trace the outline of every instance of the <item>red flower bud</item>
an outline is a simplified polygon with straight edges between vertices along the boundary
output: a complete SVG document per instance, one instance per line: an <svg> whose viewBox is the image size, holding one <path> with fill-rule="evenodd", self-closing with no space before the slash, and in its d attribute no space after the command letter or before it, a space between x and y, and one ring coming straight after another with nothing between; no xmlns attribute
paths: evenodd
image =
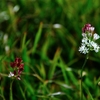
<svg viewBox="0 0 100 100"><path fill-rule="evenodd" d="M10 65L12 68L16 67L16 63L15 62L11 62Z"/></svg>

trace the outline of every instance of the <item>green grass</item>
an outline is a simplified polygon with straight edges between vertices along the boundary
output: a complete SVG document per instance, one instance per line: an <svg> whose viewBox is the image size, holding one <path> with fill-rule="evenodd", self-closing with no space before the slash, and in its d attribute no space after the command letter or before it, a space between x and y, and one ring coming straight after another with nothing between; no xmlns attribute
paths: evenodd
<svg viewBox="0 0 100 100"><path fill-rule="evenodd" d="M100 34L100 5L99 0L53 0L55 1L49 0L2 0L0 3L0 100L80 100L80 72L86 56L79 53L78 49L81 44L82 34L81 30L85 23L91 23L95 28L96 33ZM85 66L84 70L85 74L83 78L83 100L100 100L100 85L98 85L100 78L99 66L100 62L100 53L91 52L88 60ZM24 64L24 70L21 77L21 80L14 80L12 84L12 78L8 78L9 72L13 70L10 66L10 62L14 61L15 57L22 57ZM58 28L54 27L55 24L59 24L61 26ZM6 51L4 48L8 46L10 50ZM5 35L9 36L5 41L4 39ZM97 42L100 43L100 40Z"/></svg>

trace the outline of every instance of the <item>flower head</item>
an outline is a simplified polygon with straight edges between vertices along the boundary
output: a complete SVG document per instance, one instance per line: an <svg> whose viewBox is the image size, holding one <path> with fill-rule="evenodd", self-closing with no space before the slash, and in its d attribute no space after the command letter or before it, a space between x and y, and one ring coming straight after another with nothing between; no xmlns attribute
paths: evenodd
<svg viewBox="0 0 100 100"><path fill-rule="evenodd" d="M84 54L90 53L88 52L91 51L99 52L100 48L100 47L95 41L100 38L100 36L96 33L94 33L94 29L96 29L92 26L90 25L92 24L86 24L82 29L82 34L83 38L82 39L81 47L79 47L79 51Z"/></svg>
<svg viewBox="0 0 100 100"><path fill-rule="evenodd" d="M93 32L94 31L94 27L91 26L91 24L86 24L82 29L82 31L83 33L88 32Z"/></svg>
<svg viewBox="0 0 100 100"><path fill-rule="evenodd" d="M10 65L13 69L15 71L11 72L10 73L8 77L16 77L19 81L20 79L21 74L24 69L24 63L22 63L22 59L20 58L15 58L15 61L10 63Z"/></svg>

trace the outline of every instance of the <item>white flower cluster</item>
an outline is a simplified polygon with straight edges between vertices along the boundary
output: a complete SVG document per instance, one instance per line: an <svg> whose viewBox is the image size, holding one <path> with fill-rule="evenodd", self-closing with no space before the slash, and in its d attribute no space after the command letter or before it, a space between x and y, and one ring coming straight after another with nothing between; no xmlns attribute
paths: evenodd
<svg viewBox="0 0 100 100"><path fill-rule="evenodd" d="M94 29L94 27L90 27L89 30L91 28L92 29L90 33L90 30L85 32L86 33L82 33L83 39L82 40L81 47L79 47L80 54L81 53L86 54L90 52L88 51L92 51L99 52L100 48L100 47L95 41L100 38L100 37L97 33L93 33Z"/></svg>

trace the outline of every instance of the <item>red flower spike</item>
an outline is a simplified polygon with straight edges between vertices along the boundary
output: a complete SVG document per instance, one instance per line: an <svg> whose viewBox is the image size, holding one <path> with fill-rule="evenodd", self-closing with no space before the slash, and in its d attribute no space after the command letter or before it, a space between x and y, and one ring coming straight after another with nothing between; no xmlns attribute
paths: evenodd
<svg viewBox="0 0 100 100"><path fill-rule="evenodd" d="M82 32L85 33L86 31L90 31L91 24L87 24L82 28Z"/></svg>
<svg viewBox="0 0 100 100"><path fill-rule="evenodd" d="M16 58L15 61L17 63L21 63L22 61L22 59L20 58Z"/></svg>
<svg viewBox="0 0 100 100"><path fill-rule="evenodd" d="M11 62L10 65L12 68L16 67L16 63L15 62Z"/></svg>
<svg viewBox="0 0 100 100"><path fill-rule="evenodd" d="M18 58L15 58L15 62L18 63Z"/></svg>
<svg viewBox="0 0 100 100"><path fill-rule="evenodd" d="M24 67L24 63L21 63L19 67Z"/></svg>
<svg viewBox="0 0 100 100"><path fill-rule="evenodd" d="M19 57L18 62L21 63L22 61L21 57L20 59Z"/></svg>
<svg viewBox="0 0 100 100"><path fill-rule="evenodd" d="M85 27L91 27L91 24L86 24Z"/></svg>
<svg viewBox="0 0 100 100"><path fill-rule="evenodd" d="M15 69L14 71L14 75L18 74L17 73Z"/></svg>
<svg viewBox="0 0 100 100"><path fill-rule="evenodd" d="M14 68L14 72L13 72L16 78L20 80L20 78L21 74L24 69L24 63L22 63L22 59L20 58L15 58L15 61L10 63L11 67Z"/></svg>
<svg viewBox="0 0 100 100"><path fill-rule="evenodd" d="M17 67L19 67L21 64L22 63L17 63Z"/></svg>
<svg viewBox="0 0 100 100"><path fill-rule="evenodd" d="M18 76L20 76L22 72L23 71L19 69L18 72Z"/></svg>
<svg viewBox="0 0 100 100"><path fill-rule="evenodd" d="M20 66L19 71L23 71L24 69L25 68L21 67Z"/></svg>
<svg viewBox="0 0 100 100"><path fill-rule="evenodd" d="M23 71L18 71L18 75L20 75L22 72Z"/></svg>

